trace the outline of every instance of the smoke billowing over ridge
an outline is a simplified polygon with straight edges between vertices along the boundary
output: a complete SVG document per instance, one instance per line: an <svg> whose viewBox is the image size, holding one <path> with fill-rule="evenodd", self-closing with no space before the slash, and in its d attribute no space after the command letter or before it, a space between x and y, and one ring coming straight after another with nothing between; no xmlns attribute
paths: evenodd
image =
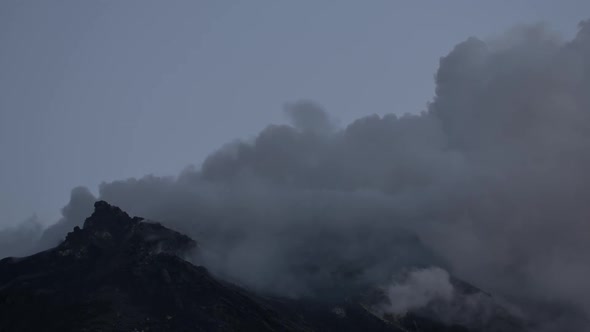
<svg viewBox="0 0 590 332"><path fill-rule="evenodd" d="M436 77L436 95L426 111L418 115L374 115L359 119L344 128L337 127L321 107L311 102L290 103L285 109L293 125L270 125L252 141L231 143L209 156L200 169L187 169L176 177L146 177L101 184L99 197L134 214L162 221L201 242L201 261L213 271L247 286L289 296L338 293L335 280L361 287L363 283L382 283L403 267L439 266L493 293L532 307L555 306L584 317L590 317L590 207L590 97L590 22L584 22L574 40L562 41L540 26L516 29L491 42L472 38L461 43L442 59ZM40 246L50 246L89 214L94 197L84 188L74 189L71 202L63 211L64 218L44 233ZM2 248L2 254L22 253Z"/></svg>

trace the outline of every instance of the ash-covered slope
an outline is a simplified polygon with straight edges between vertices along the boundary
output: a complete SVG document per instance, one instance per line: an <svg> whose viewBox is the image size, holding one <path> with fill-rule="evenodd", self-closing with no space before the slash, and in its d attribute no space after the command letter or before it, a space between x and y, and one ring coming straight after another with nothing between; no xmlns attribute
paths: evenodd
<svg viewBox="0 0 590 332"><path fill-rule="evenodd" d="M147 222L137 217L132 218L118 208L101 201L95 204L95 211L85 222L82 229L76 227L58 247L24 258L6 258L0 261L0 331L248 331L420 331L424 332L445 331L469 331L459 326L450 327L432 320L409 314L400 320L382 319L356 301L350 300L339 303L314 300L293 300L262 297L215 278L202 267L193 265L180 257L196 247L196 242L186 236L155 223Z"/></svg>

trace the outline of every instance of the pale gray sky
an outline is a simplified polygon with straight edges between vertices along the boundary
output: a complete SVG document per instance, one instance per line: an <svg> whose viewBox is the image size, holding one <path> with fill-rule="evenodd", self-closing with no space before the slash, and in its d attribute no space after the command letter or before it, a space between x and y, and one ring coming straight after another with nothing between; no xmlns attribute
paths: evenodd
<svg viewBox="0 0 590 332"><path fill-rule="evenodd" d="M54 221L74 186L85 185L95 192L99 182L153 173L174 175L188 164L199 164L210 151L235 138L248 138L270 122L284 122L281 108L284 103L304 99L316 100L344 124L358 117L374 113L401 113L422 111L433 94L433 77L439 58L449 52L454 45L470 36L491 37L517 24L545 22L553 29L569 38L574 34L579 21L590 17L590 0L556 1L541 0L519 1L238 1L28 1L2 0L0 4L0 227L18 222L36 212L47 221Z"/></svg>

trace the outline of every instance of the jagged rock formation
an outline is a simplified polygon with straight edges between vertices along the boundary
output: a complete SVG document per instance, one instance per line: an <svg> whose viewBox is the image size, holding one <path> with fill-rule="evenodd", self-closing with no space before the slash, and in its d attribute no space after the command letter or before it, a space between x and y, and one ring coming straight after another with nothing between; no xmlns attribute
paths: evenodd
<svg viewBox="0 0 590 332"><path fill-rule="evenodd" d="M95 211L84 223L83 228L76 227L61 244L54 248L25 258L6 258L0 261L0 332L19 331L420 331L424 332L445 331L469 331L464 327L450 326L415 315L408 315L400 319L382 319L357 301L349 300L338 303L307 300L294 300L263 297L213 277L204 267L196 266L181 258L198 246L194 240L157 223L149 222L137 217L132 218L120 209L100 200L95 205Z"/></svg>

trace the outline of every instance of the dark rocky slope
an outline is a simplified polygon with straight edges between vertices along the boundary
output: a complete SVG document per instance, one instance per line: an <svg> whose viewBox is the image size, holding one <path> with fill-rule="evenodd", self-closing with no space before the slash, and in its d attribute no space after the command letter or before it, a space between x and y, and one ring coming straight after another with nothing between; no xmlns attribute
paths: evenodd
<svg viewBox="0 0 590 332"><path fill-rule="evenodd" d="M205 268L193 265L181 257L196 248L196 243L188 237L156 223L147 222L137 217L132 218L118 208L101 201L96 203L94 213L86 220L82 229L76 227L58 247L24 258L6 258L0 261L0 332L17 331L420 331L424 332L447 331L469 331L461 326L446 326L435 320L412 314L396 319L379 317L355 300L323 302L318 300L294 300L263 297L213 277Z"/></svg>

